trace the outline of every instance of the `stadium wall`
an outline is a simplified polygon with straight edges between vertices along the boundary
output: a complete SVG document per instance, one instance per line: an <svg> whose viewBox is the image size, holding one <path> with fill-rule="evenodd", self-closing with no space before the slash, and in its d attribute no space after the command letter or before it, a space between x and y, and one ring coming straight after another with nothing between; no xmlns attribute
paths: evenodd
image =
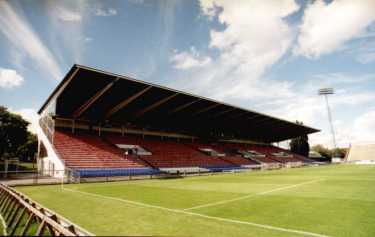
<svg viewBox="0 0 375 237"><path fill-rule="evenodd" d="M45 134L40 126L38 126L37 132L38 136L39 152L40 150L41 144L43 144L46 150L46 154L42 156L39 155L38 160L38 170L41 174L45 175L49 175L55 177L63 177L64 175L65 170L65 166L63 162L59 157L55 151L52 144L51 143Z"/></svg>
<svg viewBox="0 0 375 237"><path fill-rule="evenodd" d="M375 144L355 144L350 147L346 160L347 162L361 164L375 164Z"/></svg>

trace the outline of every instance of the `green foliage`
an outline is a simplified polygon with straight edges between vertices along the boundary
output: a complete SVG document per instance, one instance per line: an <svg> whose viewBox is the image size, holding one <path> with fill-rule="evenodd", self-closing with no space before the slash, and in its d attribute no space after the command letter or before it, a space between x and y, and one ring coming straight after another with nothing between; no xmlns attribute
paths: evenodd
<svg viewBox="0 0 375 237"><path fill-rule="evenodd" d="M9 112L6 107L0 106L0 159L11 158L21 156L21 158L32 157L37 149L36 141L36 137L27 131L27 126L30 124L19 115Z"/></svg>
<svg viewBox="0 0 375 237"><path fill-rule="evenodd" d="M319 144L314 146L310 149L312 150L319 153L321 156L327 159L331 159L333 156L343 158L345 157L347 150L346 148L342 148L330 149Z"/></svg>
<svg viewBox="0 0 375 237"><path fill-rule="evenodd" d="M22 145L18 148L16 153L18 158L22 161L34 161L36 150L37 152L38 143L36 135L29 133L27 137L27 141Z"/></svg>
<svg viewBox="0 0 375 237"><path fill-rule="evenodd" d="M310 151L310 147L308 142L308 138L307 134L302 136L291 139L290 146L290 150L295 153L303 156L308 157L309 151ZM304 123L296 121L297 125L298 124L304 125L302 124Z"/></svg>
<svg viewBox="0 0 375 237"><path fill-rule="evenodd" d="M315 145L310 149L312 150L319 153L321 156L327 159L331 159L332 157L332 152L331 150L327 148L322 145L318 144L319 145Z"/></svg>
<svg viewBox="0 0 375 237"><path fill-rule="evenodd" d="M332 156L333 155L336 157L344 158L346 155L347 149L345 148L337 148L335 149L334 149L330 152L332 152Z"/></svg>

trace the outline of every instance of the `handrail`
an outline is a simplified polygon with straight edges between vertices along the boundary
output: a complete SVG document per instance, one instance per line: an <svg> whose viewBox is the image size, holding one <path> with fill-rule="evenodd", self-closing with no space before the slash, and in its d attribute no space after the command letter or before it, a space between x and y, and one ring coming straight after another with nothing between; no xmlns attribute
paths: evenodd
<svg viewBox="0 0 375 237"><path fill-rule="evenodd" d="M28 235L31 226L37 224L37 229L35 235L42 236L47 229L51 235L78 236L93 236L93 234L46 208L35 202L25 195L4 184L0 184L0 213L2 216L6 225L4 228L6 228L9 235ZM22 219L26 217L26 221L24 225L21 225ZM22 231L16 234L16 231Z"/></svg>

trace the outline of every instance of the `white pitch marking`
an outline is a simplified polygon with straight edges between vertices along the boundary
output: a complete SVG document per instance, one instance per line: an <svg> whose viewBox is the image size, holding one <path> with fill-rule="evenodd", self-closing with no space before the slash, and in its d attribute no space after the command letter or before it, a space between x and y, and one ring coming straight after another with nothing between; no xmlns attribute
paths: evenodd
<svg viewBox="0 0 375 237"><path fill-rule="evenodd" d="M248 195L236 198L224 200L216 202L205 204L200 205L184 209L185 210L192 210L201 208L206 207L214 206L224 204L231 202L237 201L253 197L258 196L264 195L275 192L287 189L294 188L300 186L317 182L324 180L322 179L317 179L319 180L314 180L297 184L286 186L270 190L258 193Z"/></svg>
<svg viewBox="0 0 375 237"><path fill-rule="evenodd" d="M64 187L63 190L65 190L82 194L99 198L107 199L122 202L139 206L157 209L172 212L177 213L209 219L225 222L254 226L260 228L278 231L282 232L293 233L307 236L320 237L329 237L331 236L311 232L298 230L279 227L251 222L235 220L231 219L211 216L206 215L187 211L183 210L169 208L138 202L125 199L112 197L103 195L86 192L67 188Z"/></svg>

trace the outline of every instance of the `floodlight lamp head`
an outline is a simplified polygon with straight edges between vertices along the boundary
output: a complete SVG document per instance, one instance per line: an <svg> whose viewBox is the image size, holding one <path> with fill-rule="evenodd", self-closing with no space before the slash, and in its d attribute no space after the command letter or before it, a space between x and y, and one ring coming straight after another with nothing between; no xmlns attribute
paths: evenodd
<svg viewBox="0 0 375 237"><path fill-rule="evenodd" d="M327 95L334 94L334 92L333 88L321 88L323 89L319 89L318 93L320 94L318 95Z"/></svg>

